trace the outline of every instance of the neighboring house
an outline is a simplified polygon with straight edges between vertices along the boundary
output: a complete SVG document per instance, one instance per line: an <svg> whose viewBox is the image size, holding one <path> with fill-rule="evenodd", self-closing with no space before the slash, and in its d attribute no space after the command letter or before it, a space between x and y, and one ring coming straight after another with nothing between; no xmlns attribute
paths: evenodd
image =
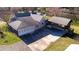
<svg viewBox="0 0 79 59"><path fill-rule="evenodd" d="M26 34L30 34L34 32L34 31L39 29L45 25L45 18L44 20L43 16L35 14L31 14L30 16L25 16L25 13L24 16L22 12L22 16L21 14L21 13L17 15L19 15L21 16L16 16L15 14L16 18L15 21L10 21L12 22L8 23L11 29L17 33L17 35L21 36Z"/></svg>
<svg viewBox="0 0 79 59"><path fill-rule="evenodd" d="M49 22L49 24L53 25L51 26L57 29L64 30L62 29L66 30L64 29L70 29L70 25L72 21L73 20L66 18L62 17L58 17L54 16L52 18L48 20Z"/></svg>

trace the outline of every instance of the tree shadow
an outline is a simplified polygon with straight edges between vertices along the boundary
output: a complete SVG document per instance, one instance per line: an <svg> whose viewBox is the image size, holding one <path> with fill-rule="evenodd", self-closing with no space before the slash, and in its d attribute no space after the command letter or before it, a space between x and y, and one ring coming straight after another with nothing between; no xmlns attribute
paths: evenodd
<svg viewBox="0 0 79 59"><path fill-rule="evenodd" d="M77 40L76 37L79 36L79 34L72 32L72 34L67 33L64 35L62 36L64 37L68 37L72 39Z"/></svg>
<svg viewBox="0 0 79 59"><path fill-rule="evenodd" d="M1 30L0 32L0 38L4 38L5 36L5 35Z"/></svg>

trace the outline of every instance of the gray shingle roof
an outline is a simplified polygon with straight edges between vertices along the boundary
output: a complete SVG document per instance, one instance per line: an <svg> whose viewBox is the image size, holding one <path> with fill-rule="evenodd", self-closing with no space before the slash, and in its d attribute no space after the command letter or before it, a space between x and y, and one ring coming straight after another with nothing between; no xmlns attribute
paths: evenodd
<svg viewBox="0 0 79 59"><path fill-rule="evenodd" d="M38 15L34 15L34 17L32 14L32 16L22 17L17 18L17 20L9 23L9 24L12 28L16 30L27 27L31 26L35 26L35 25L39 24L39 21L36 20L41 20L42 18L43 17L39 15L38 17Z"/></svg>
<svg viewBox="0 0 79 59"><path fill-rule="evenodd" d="M72 20L67 18L62 17L58 17L54 16L48 21L58 24L63 25L65 26L69 24L68 23Z"/></svg>
<svg viewBox="0 0 79 59"><path fill-rule="evenodd" d="M31 14L31 17L36 21L40 22L43 18L43 16L36 14Z"/></svg>

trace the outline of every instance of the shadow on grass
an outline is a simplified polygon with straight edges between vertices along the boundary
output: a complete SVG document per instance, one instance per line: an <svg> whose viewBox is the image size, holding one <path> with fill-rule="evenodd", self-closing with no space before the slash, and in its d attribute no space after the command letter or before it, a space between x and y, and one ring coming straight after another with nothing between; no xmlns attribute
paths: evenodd
<svg viewBox="0 0 79 59"><path fill-rule="evenodd" d="M77 40L76 37L79 36L79 34L72 32L72 34L68 34L68 33L63 36L64 37L68 37L72 39Z"/></svg>

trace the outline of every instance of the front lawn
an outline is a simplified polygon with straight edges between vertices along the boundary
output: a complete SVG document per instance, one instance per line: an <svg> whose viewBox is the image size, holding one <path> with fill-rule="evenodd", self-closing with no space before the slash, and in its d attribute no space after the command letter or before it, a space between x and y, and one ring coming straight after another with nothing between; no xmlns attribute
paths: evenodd
<svg viewBox="0 0 79 59"><path fill-rule="evenodd" d="M60 39L53 43L53 42L44 50L47 51L63 51L71 44L79 44L79 41L77 41L68 37L61 37Z"/></svg>
<svg viewBox="0 0 79 59"><path fill-rule="evenodd" d="M1 21L0 22L0 28L1 30L4 34L4 38L0 38L0 45L4 45L11 44L15 43L21 40L19 37L16 37L18 36L13 33L8 31L8 27L6 23Z"/></svg>
<svg viewBox="0 0 79 59"><path fill-rule="evenodd" d="M15 43L21 40L19 39L21 38L19 38L14 34L10 32L4 32L5 35L3 39L2 37L0 40L0 45L11 44Z"/></svg>

